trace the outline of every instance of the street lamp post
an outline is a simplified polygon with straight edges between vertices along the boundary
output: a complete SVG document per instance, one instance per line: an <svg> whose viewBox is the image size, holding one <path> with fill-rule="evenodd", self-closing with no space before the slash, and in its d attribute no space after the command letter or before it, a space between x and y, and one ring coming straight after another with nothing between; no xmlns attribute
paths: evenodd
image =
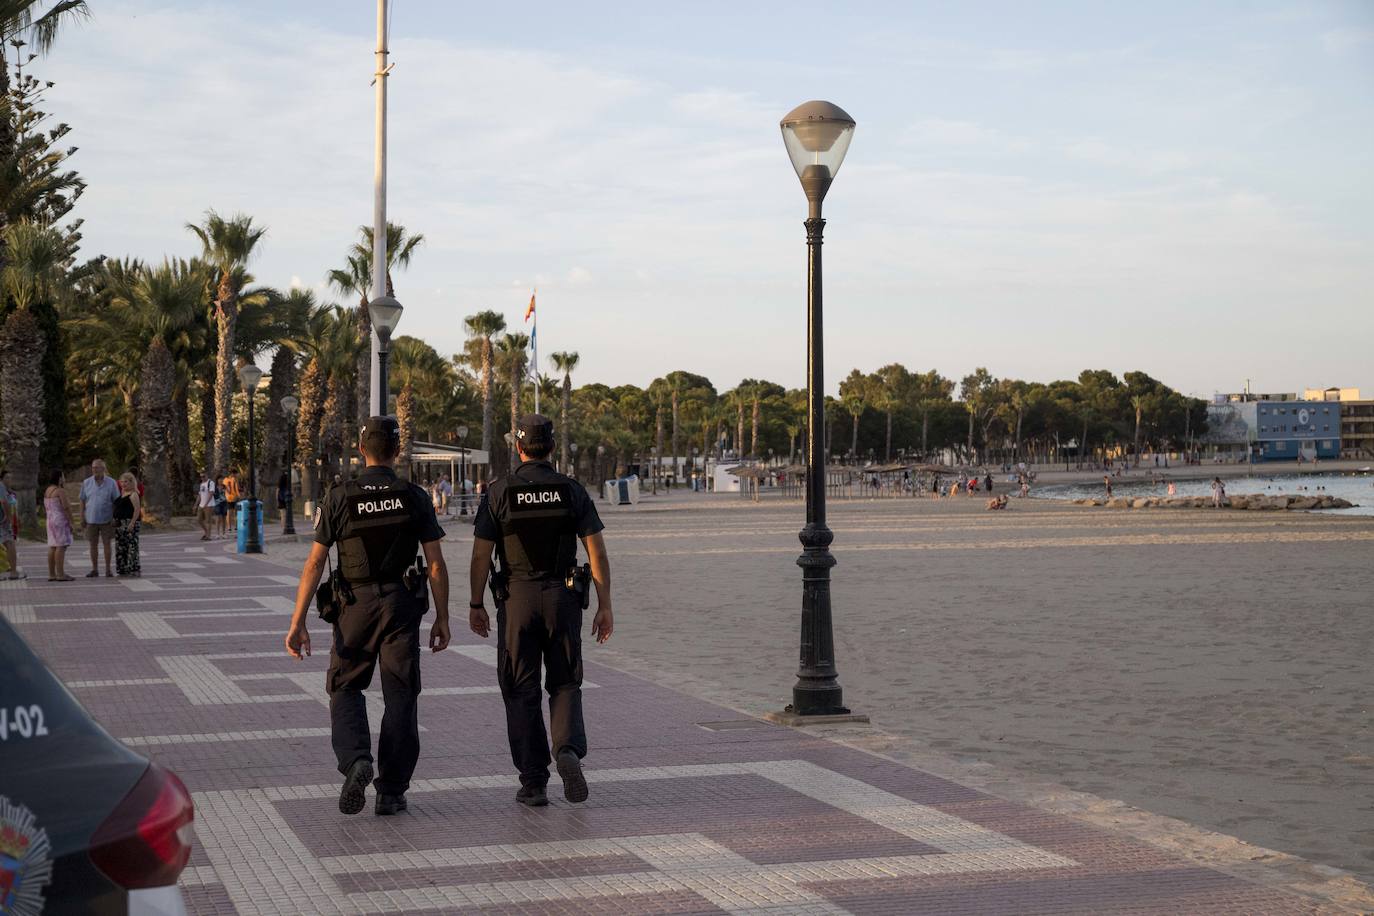
<svg viewBox="0 0 1374 916"><path fill-rule="evenodd" d="M855 121L839 107L825 101L809 101L791 111L780 123L785 146L808 199L808 216L805 222L808 251L808 414L806 523L799 536L804 551L797 561L803 572L803 593L798 677L793 689L793 702L784 712L796 718L849 715L838 680L834 656L830 572L836 562L829 549L834 537L826 522L822 278L821 250L823 233L822 202L844 158L853 135Z"/></svg>
<svg viewBox="0 0 1374 916"><path fill-rule="evenodd" d="M469 428L465 425L461 425L456 429L460 444L460 479L459 483L460 503L460 516L466 516L466 449L464 444Z"/></svg>
<svg viewBox="0 0 1374 916"><path fill-rule="evenodd" d="M389 402L388 361L390 339L401 317L403 310L401 303L393 297L382 295L371 300L368 305L369 315L378 338L378 400L375 415L388 415Z"/></svg>
<svg viewBox="0 0 1374 916"><path fill-rule="evenodd" d="M255 392L263 374L262 370L252 363L248 363L239 370L240 381L247 400L248 413L249 465L249 492L247 520L248 527L245 546L245 553L263 553L261 533L258 523L260 506L257 496L257 483L255 461L255 413L254 408Z"/></svg>
<svg viewBox="0 0 1374 916"><path fill-rule="evenodd" d="M575 479L578 479L578 473L577 456L579 445L573 441L569 446L572 457L572 472L571 476Z"/></svg>
<svg viewBox="0 0 1374 916"><path fill-rule="evenodd" d="M290 428L288 436L287 463L287 484L285 496L285 514L282 535L295 535L293 506L294 500L294 486L292 478L292 474L294 467L294 444L296 436L296 419L300 401L295 396L287 395L280 399L280 404L288 419Z"/></svg>
<svg viewBox="0 0 1374 916"><path fill-rule="evenodd" d="M654 446L650 448L653 463L651 468L652 488L653 495L657 495L657 485L659 465L658 454L658 448Z"/></svg>

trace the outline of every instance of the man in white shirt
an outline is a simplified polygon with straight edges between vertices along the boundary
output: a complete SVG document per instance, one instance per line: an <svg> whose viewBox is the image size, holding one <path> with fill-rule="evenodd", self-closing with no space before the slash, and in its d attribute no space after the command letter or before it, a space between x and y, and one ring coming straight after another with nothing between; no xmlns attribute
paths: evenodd
<svg viewBox="0 0 1374 916"><path fill-rule="evenodd" d="M83 509L83 523L90 548L92 568L87 577L99 577L98 548L103 543L106 577L112 577L111 556L111 544L113 536L113 504L120 496L119 486L107 473L106 463L97 457L90 463L92 475L83 481L80 491L80 499Z"/></svg>
<svg viewBox="0 0 1374 916"><path fill-rule="evenodd" d="M206 470L202 470L198 487L197 508L197 518L203 532L201 540L206 541L211 540L215 501L214 496L215 486L213 476Z"/></svg>

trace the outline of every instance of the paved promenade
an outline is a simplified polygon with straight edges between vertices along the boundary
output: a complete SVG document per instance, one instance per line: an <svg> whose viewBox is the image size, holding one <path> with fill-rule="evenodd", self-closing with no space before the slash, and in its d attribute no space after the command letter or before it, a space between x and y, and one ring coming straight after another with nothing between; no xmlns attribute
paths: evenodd
<svg viewBox="0 0 1374 916"><path fill-rule="evenodd" d="M407 816L339 815L323 687L328 632L317 621L311 630L320 652L301 663L286 657L281 644L296 576L265 558L237 556L185 533L145 537L142 579L48 583L40 577L0 586L0 608L111 733L179 772L196 796L198 845L183 882L191 911L204 914L430 912L475 913L879 913L1114 912L1303 913L1321 911L1322 903L1269 882L1250 880L1085 821L995 797L955 781L806 732L777 727L599 663L597 646L587 646L590 801L573 807L554 790L548 809L517 806L490 643L476 639L456 620L454 649L423 658L422 754ZM42 571L42 548L25 544L20 555L31 574ZM642 625L626 602L617 635Z"/></svg>

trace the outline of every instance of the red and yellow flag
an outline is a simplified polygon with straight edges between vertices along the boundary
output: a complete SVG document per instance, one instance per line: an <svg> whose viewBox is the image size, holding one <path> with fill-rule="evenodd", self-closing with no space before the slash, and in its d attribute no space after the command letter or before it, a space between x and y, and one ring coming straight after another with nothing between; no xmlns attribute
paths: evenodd
<svg viewBox="0 0 1374 916"><path fill-rule="evenodd" d="M524 317L524 321L528 322L532 316L534 316L536 308L535 298L535 294L532 293L530 302Z"/></svg>

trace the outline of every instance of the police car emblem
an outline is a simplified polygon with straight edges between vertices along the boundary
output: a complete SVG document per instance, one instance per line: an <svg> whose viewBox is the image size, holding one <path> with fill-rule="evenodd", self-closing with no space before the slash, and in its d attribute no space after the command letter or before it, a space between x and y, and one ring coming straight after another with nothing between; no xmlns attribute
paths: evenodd
<svg viewBox="0 0 1374 916"><path fill-rule="evenodd" d="M44 899L43 892L52 875L51 849L46 830L37 827L34 816L29 809L0 795L0 914L7 916L38 916L43 908Z"/></svg>

